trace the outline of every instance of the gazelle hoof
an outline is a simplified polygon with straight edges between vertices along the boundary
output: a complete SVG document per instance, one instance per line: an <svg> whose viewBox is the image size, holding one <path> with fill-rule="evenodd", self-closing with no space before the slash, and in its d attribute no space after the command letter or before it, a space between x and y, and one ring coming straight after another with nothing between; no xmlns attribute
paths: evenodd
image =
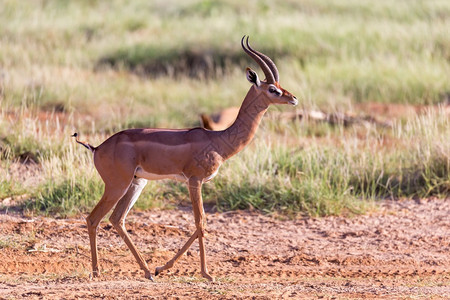
<svg viewBox="0 0 450 300"><path fill-rule="evenodd" d="M155 272L155 276L158 276L160 274L162 267L156 267Z"/></svg>
<svg viewBox="0 0 450 300"><path fill-rule="evenodd" d="M212 282L216 281L215 280L212 276L205 272L201 272L202 277L206 278L208 281Z"/></svg>
<svg viewBox="0 0 450 300"><path fill-rule="evenodd" d="M145 271L145 275L144 275L146 279L148 279L152 281L153 283L154 280L150 272L149 271Z"/></svg>
<svg viewBox="0 0 450 300"><path fill-rule="evenodd" d="M100 276L100 272L98 271L93 271L93 272L89 274L89 278L90 280L94 280L95 278L99 278Z"/></svg>

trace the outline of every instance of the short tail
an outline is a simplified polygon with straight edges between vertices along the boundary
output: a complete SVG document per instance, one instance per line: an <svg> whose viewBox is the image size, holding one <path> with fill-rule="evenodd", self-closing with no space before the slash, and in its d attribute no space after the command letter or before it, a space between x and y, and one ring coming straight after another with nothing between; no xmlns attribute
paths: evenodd
<svg viewBox="0 0 450 300"><path fill-rule="evenodd" d="M98 147L95 147L86 142L80 141L78 138L78 133L75 133L71 136L74 137L75 137L77 143L81 144L82 145L92 152L93 154L94 152L97 148Z"/></svg>

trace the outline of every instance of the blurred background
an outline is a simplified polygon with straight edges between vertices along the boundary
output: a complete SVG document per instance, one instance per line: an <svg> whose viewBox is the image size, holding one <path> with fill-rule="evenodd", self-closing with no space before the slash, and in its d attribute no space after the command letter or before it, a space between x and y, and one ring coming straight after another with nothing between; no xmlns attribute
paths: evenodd
<svg viewBox="0 0 450 300"><path fill-rule="evenodd" d="M263 77L262 72L241 49L240 38L249 34L251 46L270 56L278 66L281 85L299 98L298 107L271 107L250 146L223 166L217 178L205 186L204 199L219 210L253 208L266 212L314 216L363 213L376 208L377 199L448 197L450 189L450 135L449 116L450 92L450 1L358 1L354 0L246 1L227 0L145 1L66 1L58 0L14 1L4 0L0 10L0 209L65 216L88 212L101 197L103 185L93 166L91 154L69 137L75 131L91 144L98 145L113 132L132 127L159 127L182 128L201 126L200 114L213 115L231 107L238 107L250 86L245 77L245 67L250 66ZM149 183L137 204L138 209L173 207L188 201L187 191L183 184L166 181Z"/></svg>

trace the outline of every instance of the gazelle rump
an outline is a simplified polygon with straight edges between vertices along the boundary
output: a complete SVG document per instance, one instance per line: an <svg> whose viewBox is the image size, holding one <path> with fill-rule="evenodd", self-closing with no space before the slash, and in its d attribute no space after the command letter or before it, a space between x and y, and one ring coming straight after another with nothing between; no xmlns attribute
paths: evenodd
<svg viewBox="0 0 450 300"><path fill-rule="evenodd" d="M79 140L77 133L73 135L78 142L94 153L94 165L105 184L104 195L86 219L91 249L93 276L99 275L96 229L103 217L114 207L110 220L116 230L123 239L144 272L146 278L153 280L149 267L131 240L125 228L125 219L129 211L136 201L148 180L172 179L187 183L195 221L196 229L190 238L174 257L163 266L155 269L155 276L171 267L191 245L196 238L199 242L201 275L209 280L214 280L207 271L204 239L206 222L201 192L203 183L213 179L223 162L243 149L253 138L264 114L271 104L285 104L296 105L298 101L293 95L280 87L278 70L270 58L251 48L245 35L240 42L245 52L256 61L263 71L266 77L265 81L260 80L256 72L247 67L246 77L252 85L244 99L235 122L227 129L220 131L212 131L201 128L183 129L130 129L119 132L110 137L97 147Z"/></svg>
<svg viewBox="0 0 450 300"><path fill-rule="evenodd" d="M206 114L201 114L200 117L203 128L211 130L223 130L227 128L235 121L240 108L241 107L230 107L225 109L219 113L213 116L210 116Z"/></svg>

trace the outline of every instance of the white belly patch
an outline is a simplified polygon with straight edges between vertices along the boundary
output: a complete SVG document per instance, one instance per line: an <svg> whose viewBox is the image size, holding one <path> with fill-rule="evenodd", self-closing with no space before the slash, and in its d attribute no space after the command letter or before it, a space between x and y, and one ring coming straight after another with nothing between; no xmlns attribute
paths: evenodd
<svg viewBox="0 0 450 300"><path fill-rule="evenodd" d="M188 178L182 173L178 174L159 174L151 173L147 172L140 167L139 166L136 170L135 175L136 177L143 178L149 180L157 180L170 179L183 182L186 182Z"/></svg>
<svg viewBox="0 0 450 300"><path fill-rule="evenodd" d="M207 182L211 180L218 174L219 168L214 172L214 173L207 177L208 178L203 179L203 182Z"/></svg>

